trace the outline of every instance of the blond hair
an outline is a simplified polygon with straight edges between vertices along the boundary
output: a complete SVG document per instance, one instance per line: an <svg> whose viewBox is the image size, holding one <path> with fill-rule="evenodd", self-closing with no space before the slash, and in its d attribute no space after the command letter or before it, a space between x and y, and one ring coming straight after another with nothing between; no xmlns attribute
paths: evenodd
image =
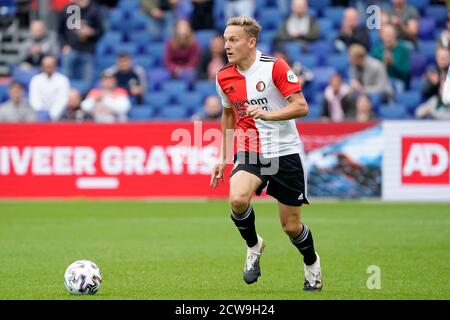
<svg viewBox="0 0 450 320"><path fill-rule="evenodd" d="M243 27L245 32L251 37L254 37L258 42L259 35L261 31L262 28L260 24L254 19L249 17L245 17L241 16L242 17L233 17L227 20L227 26L239 26Z"/></svg>
<svg viewBox="0 0 450 320"><path fill-rule="evenodd" d="M363 57L366 55L367 51L365 47L359 44L355 43L350 46L348 51L351 58L352 57Z"/></svg>

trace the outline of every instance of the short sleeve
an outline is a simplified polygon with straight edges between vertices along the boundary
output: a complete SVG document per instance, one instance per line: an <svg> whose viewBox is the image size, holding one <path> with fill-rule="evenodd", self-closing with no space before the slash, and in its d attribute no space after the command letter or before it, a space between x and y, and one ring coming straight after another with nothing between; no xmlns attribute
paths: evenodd
<svg viewBox="0 0 450 320"><path fill-rule="evenodd" d="M284 97L286 98L295 93L303 91L301 85L299 82L298 78L286 62L282 59L277 59L274 64L272 73L272 77L275 85L279 90Z"/></svg>
<svg viewBox="0 0 450 320"><path fill-rule="evenodd" d="M222 105L226 108L230 108L231 106L231 105L228 98L224 92L223 92L216 75L216 89L217 93L221 99Z"/></svg>

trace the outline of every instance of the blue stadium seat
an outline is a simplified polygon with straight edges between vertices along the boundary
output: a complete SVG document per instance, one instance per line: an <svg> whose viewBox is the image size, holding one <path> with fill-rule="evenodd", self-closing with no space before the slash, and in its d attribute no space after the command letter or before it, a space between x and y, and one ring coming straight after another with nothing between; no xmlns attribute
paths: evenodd
<svg viewBox="0 0 450 320"><path fill-rule="evenodd" d="M369 30L369 35L371 48L373 48L381 44L382 44L382 42L380 38L379 30L375 29L373 30Z"/></svg>
<svg viewBox="0 0 450 320"><path fill-rule="evenodd" d="M397 93L395 97L396 102L400 103L406 106L407 111L410 116L414 116L416 108L418 107L422 100L420 91L412 90L408 91L405 91L401 93Z"/></svg>
<svg viewBox="0 0 450 320"><path fill-rule="evenodd" d="M152 34L146 31L136 31L128 35L129 39L128 40L133 43L137 45L139 48L144 47L148 44L156 40L152 35Z"/></svg>
<svg viewBox="0 0 450 320"><path fill-rule="evenodd" d="M177 104L171 104L163 107L159 109L158 118L164 119L167 120L179 120L188 119L189 117L189 111L185 106Z"/></svg>
<svg viewBox="0 0 450 320"><path fill-rule="evenodd" d="M138 0L119 0L117 3L116 7L121 9L122 10L131 12L136 11L140 9L140 1Z"/></svg>
<svg viewBox="0 0 450 320"><path fill-rule="evenodd" d="M446 7L445 4L441 4L443 5L431 5L427 7L426 6L425 12L426 16L431 19L434 19L435 22L438 27L445 28L445 26L448 16L448 12Z"/></svg>
<svg viewBox="0 0 450 320"><path fill-rule="evenodd" d="M117 43L115 49L116 54L122 53L126 53L133 57L135 55L138 53L138 48L136 44L134 43L129 43L123 42L121 43Z"/></svg>
<svg viewBox="0 0 450 320"><path fill-rule="evenodd" d="M12 78L17 81L22 83L26 88L28 88L31 78L40 72L40 68L34 68L27 70L22 69L18 67L15 67L12 74Z"/></svg>
<svg viewBox="0 0 450 320"><path fill-rule="evenodd" d="M264 30L278 30L279 28L282 24L284 20L284 16L283 15L278 9L279 8L272 7L268 7L261 11L258 11L258 20Z"/></svg>
<svg viewBox="0 0 450 320"><path fill-rule="evenodd" d="M42 122L46 122L51 121L51 119L48 111L41 110L36 112L37 121Z"/></svg>
<svg viewBox="0 0 450 320"><path fill-rule="evenodd" d="M310 54L300 54L296 60L299 61L300 61L300 63L308 68L312 69L318 66L319 59L316 55Z"/></svg>
<svg viewBox="0 0 450 320"><path fill-rule="evenodd" d="M109 15L109 25L110 31L123 32L131 32L133 25L131 21L132 19L132 12L124 11L118 8L116 8L111 11Z"/></svg>
<svg viewBox="0 0 450 320"><path fill-rule="evenodd" d="M422 75L419 75L415 77L413 77L411 78L410 83L410 90L414 90L420 92L421 92L423 84L424 84L424 77L423 79Z"/></svg>
<svg viewBox="0 0 450 320"><path fill-rule="evenodd" d="M159 108L164 106L170 103L171 102L171 98L169 94L165 92L149 92L144 98L144 102L145 104L153 107L154 108Z"/></svg>
<svg viewBox="0 0 450 320"><path fill-rule="evenodd" d="M300 44L296 41L291 41L287 42L284 42L284 44L283 46L286 53L288 57L291 61L295 61L298 60L302 50Z"/></svg>
<svg viewBox="0 0 450 320"><path fill-rule="evenodd" d="M208 48L209 48L209 44L211 39L217 34L219 34L214 30L199 30L195 32L195 36L200 47L202 51Z"/></svg>
<svg viewBox="0 0 450 320"><path fill-rule="evenodd" d="M327 18L318 18L317 20L319 25L321 38L324 39L326 39L328 33L332 31L334 31L333 25L333 21Z"/></svg>
<svg viewBox="0 0 450 320"><path fill-rule="evenodd" d="M412 52L410 55L410 67L411 67L410 71L410 75L413 77L417 76L421 76L424 72L427 65L427 60L428 62L427 56L420 52Z"/></svg>
<svg viewBox="0 0 450 320"><path fill-rule="evenodd" d="M87 88L87 87L84 82L84 80L74 79L70 79L70 87L77 90L83 94L87 93L87 91L91 88Z"/></svg>
<svg viewBox="0 0 450 320"><path fill-rule="evenodd" d="M133 60L134 65L138 65L144 68L144 70L150 70L155 64L155 62L154 57L147 55L136 55L132 58Z"/></svg>
<svg viewBox="0 0 450 320"><path fill-rule="evenodd" d="M330 8L325 8L324 13L324 17L332 21L333 23L334 28L340 28L343 18L344 8L342 7L328 7Z"/></svg>
<svg viewBox="0 0 450 320"><path fill-rule="evenodd" d="M379 110L381 103L382 97L380 93L370 93L368 94L367 94L372 104L372 108L374 113L377 114L379 114Z"/></svg>
<svg viewBox="0 0 450 320"><path fill-rule="evenodd" d="M6 84L0 84L0 103L2 103L7 100L9 99L8 91L9 89L9 84L5 83Z"/></svg>
<svg viewBox="0 0 450 320"><path fill-rule="evenodd" d="M416 8L417 10L418 8L419 13L424 13L425 8L429 5L429 0L408 0L407 3L408 5Z"/></svg>
<svg viewBox="0 0 450 320"><path fill-rule="evenodd" d="M423 17L422 17L419 22L419 26L418 35L421 40L431 40L435 38L434 34L436 27L436 23L433 18Z"/></svg>
<svg viewBox="0 0 450 320"><path fill-rule="evenodd" d="M156 64L157 65L162 66L163 64L163 59L164 55L165 45L163 42L152 42L147 45L146 50L147 53L155 58Z"/></svg>
<svg viewBox="0 0 450 320"><path fill-rule="evenodd" d="M435 58L436 42L433 40L426 41L420 40L419 39L418 45L419 51L425 55L428 63L433 63L435 62Z"/></svg>
<svg viewBox="0 0 450 320"><path fill-rule="evenodd" d="M330 79L332 75L336 73L336 70L332 67L317 67L312 70L315 76L313 81L317 83L319 91L323 91L326 86L328 85L329 79Z"/></svg>
<svg viewBox="0 0 450 320"><path fill-rule="evenodd" d="M310 7L318 11L323 9L326 8L330 7L331 1L332 0L315 0L313 1L309 1L309 7Z"/></svg>
<svg viewBox="0 0 450 320"><path fill-rule="evenodd" d="M96 58L96 67L98 68L99 74L105 69L106 69L114 65L115 65L117 59L115 54L112 54L108 55L103 55L105 56L98 55Z"/></svg>
<svg viewBox="0 0 450 320"><path fill-rule="evenodd" d="M325 60L325 58L334 52L334 49L333 44L328 41L318 40L320 41L315 41L309 44L309 53L316 55L320 60L319 64L320 62Z"/></svg>
<svg viewBox="0 0 450 320"><path fill-rule="evenodd" d="M379 109L379 117L386 120L393 119L406 119L408 116L407 110L405 105L403 104L397 103L394 103L390 104L382 104Z"/></svg>
<svg viewBox="0 0 450 320"><path fill-rule="evenodd" d="M175 80L171 79L166 81L162 84L162 91L168 93L170 96L175 97L178 95L182 94L187 91L189 86L187 82L183 80Z"/></svg>
<svg viewBox="0 0 450 320"><path fill-rule="evenodd" d="M327 57L326 58L326 65L333 67L339 72L343 74L347 73L349 69L349 63L348 56L345 54L332 54Z"/></svg>
<svg viewBox="0 0 450 320"><path fill-rule="evenodd" d="M186 92L188 93L181 94L175 97L175 101L173 101L177 104L183 105L187 108L197 111L202 109L203 107L203 96L198 92Z"/></svg>
<svg viewBox="0 0 450 320"><path fill-rule="evenodd" d="M264 31L260 33L260 37L259 42L266 43L272 43L272 42L275 38L277 34L277 30L264 30Z"/></svg>
<svg viewBox="0 0 450 320"><path fill-rule="evenodd" d="M149 70L147 76L148 74L148 79L149 87L148 85L149 90L161 90L162 86L162 85L166 80L170 79L170 72L165 68L160 67L160 68L156 67Z"/></svg>
<svg viewBox="0 0 450 320"><path fill-rule="evenodd" d="M131 108L131 109L128 114L128 116L129 120L136 121L143 121L147 120L152 119L152 118L154 114L154 110L151 106L142 105L140 106Z"/></svg>
<svg viewBox="0 0 450 320"><path fill-rule="evenodd" d="M132 16L131 23L131 31L134 32L141 32L146 31L148 30L149 18L143 14L139 12L135 12Z"/></svg>
<svg viewBox="0 0 450 320"><path fill-rule="evenodd" d="M195 84L195 91L201 94L203 98L204 97L210 95L214 95L218 94L216 92L215 83L208 80L198 80Z"/></svg>

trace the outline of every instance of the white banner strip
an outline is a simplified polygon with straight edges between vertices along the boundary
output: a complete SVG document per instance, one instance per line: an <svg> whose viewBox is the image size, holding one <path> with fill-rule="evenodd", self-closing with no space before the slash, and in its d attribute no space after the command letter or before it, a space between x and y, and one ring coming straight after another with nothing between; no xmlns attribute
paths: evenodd
<svg viewBox="0 0 450 320"><path fill-rule="evenodd" d="M116 178L102 178L86 177L82 177L77 179L76 184L77 188L80 189L117 189L119 186L119 180Z"/></svg>

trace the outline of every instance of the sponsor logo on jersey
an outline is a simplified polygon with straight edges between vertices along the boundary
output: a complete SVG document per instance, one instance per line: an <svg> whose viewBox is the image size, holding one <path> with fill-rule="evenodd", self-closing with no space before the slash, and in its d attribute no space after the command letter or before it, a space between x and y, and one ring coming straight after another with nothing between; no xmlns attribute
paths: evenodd
<svg viewBox="0 0 450 320"><path fill-rule="evenodd" d="M298 83L299 80L298 79L294 72L292 70L288 70L290 71L287 71L287 81L291 83Z"/></svg>
<svg viewBox="0 0 450 320"><path fill-rule="evenodd" d="M256 90L259 92L261 92L265 90L266 86L264 82L263 81L259 81L256 85Z"/></svg>

